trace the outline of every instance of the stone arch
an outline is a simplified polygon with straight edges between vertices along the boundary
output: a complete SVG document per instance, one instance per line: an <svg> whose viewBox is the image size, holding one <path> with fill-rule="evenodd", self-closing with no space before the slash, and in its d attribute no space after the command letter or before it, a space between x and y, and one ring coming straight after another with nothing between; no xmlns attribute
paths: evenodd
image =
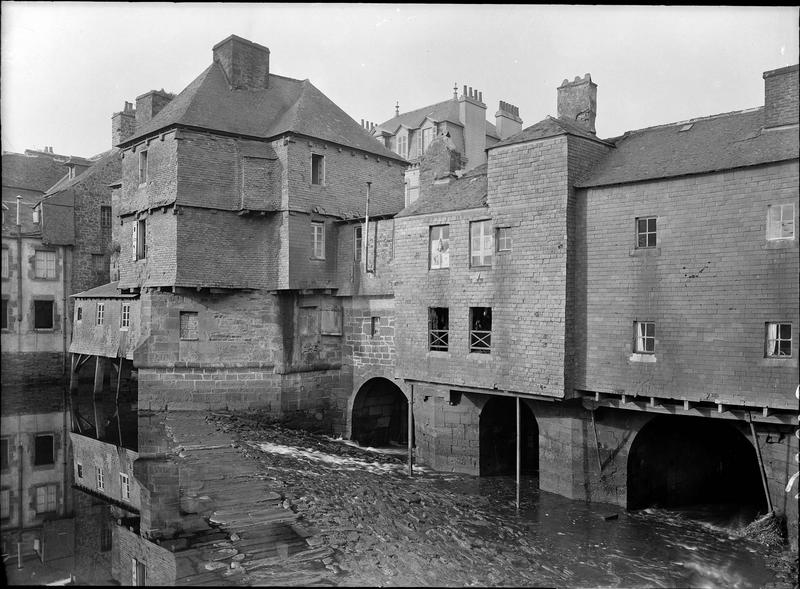
<svg viewBox="0 0 800 589"><path fill-rule="evenodd" d="M665 415L653 418L643 425L635 436L629 450L627 462L627 509L637 509L650 506L673 507L706 504L736 504L753 507L762 512L766 511L766 503L755 449L748 437L733 424L721 419Z"/></svg>
<svg viewBox="0 0 800 589"><path fill-rule="evenodd" d="M481 409L479 427L479 446L480 450L479 469L480 476L503 475L511 475L516 473L516 401L515 397L499 396L491 396ZM521 469L523 474L531 475L538 473L538 459L539 431L538 424L532 411L523 399L520 405L521 417Z"/></svg>
<svg viewBox="0 0 800 589"><path fill-rule="evenodd" d="M405 392L395 383L384 377L372 377L363 382L349 402L349 438L362 445L377 446L385 446L392 443L407 444L408 438L408 419L409 403Z"/></svg>

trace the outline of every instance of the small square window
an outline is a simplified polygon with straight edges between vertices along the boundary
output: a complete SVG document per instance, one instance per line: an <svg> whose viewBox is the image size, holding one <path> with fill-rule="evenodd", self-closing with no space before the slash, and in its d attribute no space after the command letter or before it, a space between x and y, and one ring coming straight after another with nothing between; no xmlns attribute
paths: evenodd
<svg viewBox="0 0 800 589"><path fill-rule="evenodd" d="M766 330L766 357L788 358L792 357L792 323L767 323Z"/></svg>
<svg viewBox="0 0 800 589"><path fill-rule="evenodd" d="M53 312L54 310L54 302L49 300L34 300L34 329L54 329L54 324Z"/></svg>
<svg viewBox="0 0 800 589"><path fill-rule="evenodd" d="M57 508L56 497L56 485L53 484L36 487L36 513L39 514L50 513L55 512Z"/></svg>
<svg viewBox="0 0 800 589"><path fill-rule="evenodd" d="M100 206L100 222L101 228L106 229L111 228L112 218L112 210L110 206Z"/></svg>
<svg viewBox="0 0 800 589"><path fill-rule="evenodd" d="M634 326L635 330L635 352L642 354L653 354L655 351L655 322L635 322Z"/></svg>
<svg viewBox="0 0 800 589"><path fill-rule="evenodd" d="M143 184L147 182L148 178L148 154L147 150L142 150L144 151L139 152L139 170L138 174L139 184Z"/></svg>
<svg viewBox="0 0 800 589"><path fill-rule="evenodd" d="M324 184L325 169L324 160L324 156L317 154L312 154L311 159L311 184L320 185Z"/></svg>
<svg viewBox="0 0 800 589"><path fill-rule="evenodd" d="M325 259L325 226L323 222L311 222L312 234L312 238L313 242L312 247L312 257L316 259Z"/></svg>
<svg viewBox="0 0 800 589"><path fill-rule="evenodd" d="M449 343L449 308L438 308L434 307L429 309L429 349L433 351L448 351Z"/></svg>
<svg viewBox="0 0 800 589"><path fill-rule="evenodd" d="M636 246L638 248L652 248L656 247L656 217L648 217L646 218L636 218L636 225L637 239Z"/></svg>
<svg viewBox="0 0 800 589"><path fill-rule="evenodd" d="M493 242L493 237L491 225L491 221L487 220L470 223L470 264L472 267L483 266L491 266L494 247Z"/></svg>
<svg viewBox="0 0 800 589"><path fill-rule="evenodd" d="M56 279L56 252L52 251L36 250L34 256L35 278L52 279Z"/></svg>
<svg viewBox="0 0 800 589"><path fill-rule="evenodd" d="M768 206L767 232L767 240L788 239L794 239L794 203L787 203L789 204L774 205Z"/></svg>
<svg viewBox="0 0 800 589"><path fill-rule="evenodd" d="M199 340L199 321L197 312L180 312L180 340Z"/></svg>
<svg viewBox="0 0 800 589"><path fill-rule="evenodd" d="M104 325L104 303L97 303L96 312L96 325Z"/></svg>
<svg viewBox="0 0 800 589"><path fill-rule="evenodd" d="M490 307L472 307L470 310L470 353L491 353L492 310Z"/></svg>
<svg viewBox="0 0 800 589"><path fill-rule="evenodd" d="M128 330L130 323L130 303L123 303L121 307L120 324L120 330Z"/></svg>
<svg viewBox="0 0 800 589"><path fill-rule="evenodd" d="M512 251L512 229L509 227L502 227L497 229L497 251L501 252Z"/></svg>
<svg viewBox="0 0 800 589"><path fill-rule="evenodd" d="M429 235L430 269L436 269L449 268L449 225L441 225L439 226L431 226Z"/></svg>
<svg viewBox="0 0 800 589"><path fill-rule="evenodd" d="M378 334L380 319L379 317L373 316L370 320L370 337L374 337Z"/></svg>
<svg viewBox="0 0 800 589"><path fill-rule="evenodd" d="M34 455L34 466L54 465L54 436L51 434L43 434L35 436Z"/></svg>

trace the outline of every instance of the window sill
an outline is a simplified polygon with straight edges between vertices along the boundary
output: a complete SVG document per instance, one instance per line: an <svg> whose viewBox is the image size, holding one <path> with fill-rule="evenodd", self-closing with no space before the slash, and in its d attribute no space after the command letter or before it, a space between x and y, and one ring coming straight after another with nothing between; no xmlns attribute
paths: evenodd
<svg viewBox="0 0 800 589"><path fill-rule="evenodd" d="M629 362L642 363L653 363L657 362L655 354L633 353L628 358Z"/></svg>
<svg viewBox="0 0 800 589"><path fill-rule="evenodd" d="M493 269L491 265L486 265L484 266L470 266L470 271L475 272L481 272Z"/></svg>
<svg viewBox="0 0 800 589"><path fill-rule="evenodd" d="M442 267L432 268L434 267L429 268L429 272L430 271L449 270L451 268L448 266L446 267Z"/></svg>
<svg viewBox="0 0 800 589"><path fill-rule="evenodd" d="M796 247L798 242L795 238L784 238L780 239L767 240L762 248L766 250L783 249L790 249Z"/></svg>
<svg viewBox="0 0 800 589"><path fill-rule="evenodd" d="M426 355L426 357L433 358L450 358L452 354L448 351L429 350Z"/></svg>
<svg viewBox="0 0 800 589"><path fill-rule="evenodd" d="M309 257L309 260L312 261L324 261L327 259L325 258L313 257Z"/></svg>
<svg viewBox="0 0 800 589"><path fill-rule="evenodd" d="M34 328L35 333L55 333L55 328Z"/></svg>
<svg viewBox="0 0 800 589"><path fill-rule="evenodd" d="M798 368L798 361L797 357L787 356L789 357L767 357L760 359L759 366L766 367L774 367L776 368L781 367Z"/></svg>
<svg viewBox="0 0 800 589"><path fill-rule="evenodd" d="M634 257L642 257L661 256L661 247L655 247L653 248L631 248L629 251L629 256Z"/></svg>
<svg viewBox="0 0 800 589"><path fill-rule="evenodd" d="M477 362L486 361L490 361L492 358L491 352L487 353L470 351L466 357L471 361L479 361Z"/></svg>

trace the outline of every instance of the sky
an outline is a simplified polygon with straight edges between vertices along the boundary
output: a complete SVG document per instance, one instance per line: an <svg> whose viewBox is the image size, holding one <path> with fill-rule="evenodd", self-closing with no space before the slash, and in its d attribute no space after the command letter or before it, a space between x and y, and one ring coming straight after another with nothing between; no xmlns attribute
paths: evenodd
<svg viewBox="0 0 800 589"><path fill-rule="evenodd" d="M597 136L608 139L634 129L764 105L763 72L798 63L798 7L703 7L392 4L285 4L2 2L0 98L3 152L52 147L56 153L89 157L111 148L111 115L153 88L179 93L212 62L212 46L233 33L270 48L270 72L298 79L308 79L354 119L379 123L392 117L397 101L402 113L451 98L454 85L481 90L492 123L500 100L518 106L524 128L556 113L556 89L562 81L589 73L597 86Z"/></svg>

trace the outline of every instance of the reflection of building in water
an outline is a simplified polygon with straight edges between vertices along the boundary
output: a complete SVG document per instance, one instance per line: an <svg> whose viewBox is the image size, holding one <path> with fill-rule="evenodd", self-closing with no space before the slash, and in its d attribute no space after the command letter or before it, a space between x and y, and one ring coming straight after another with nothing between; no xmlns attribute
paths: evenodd
<svg viewBox="0 0 800 589"><path fill-rule="evenodd" d="M68 424L64 406L64 386L44 386L20 388L4 387L2 393L2 416L0 420L0 501L3 554L16 558L19 541L23 559L29 559L36 552L37 558L47 562L71 555L72 545L71 521L67 519L71 512L71 472L68 454Z"/></svg>

